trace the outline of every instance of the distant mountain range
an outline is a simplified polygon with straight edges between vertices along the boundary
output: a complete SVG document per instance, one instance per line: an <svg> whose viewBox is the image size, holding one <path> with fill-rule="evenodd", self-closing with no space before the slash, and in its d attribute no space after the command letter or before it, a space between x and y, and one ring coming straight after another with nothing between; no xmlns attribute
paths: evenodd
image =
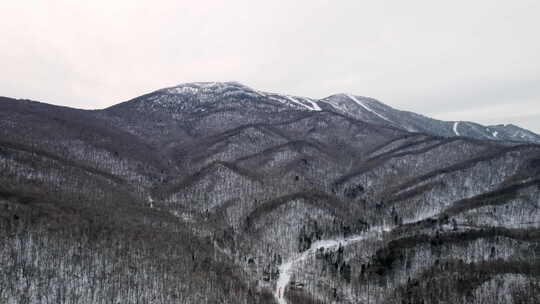
<svg viewBox="0 0 540 304"><path fill-rule="evenodd" d="M392 303L536 303L540 296L540 135L513 125L484 126L471 122L447 122L396 109L370 98L341 93L320 100L258 91L235 82L217 83L187 83L155 91L102 110L84 110L0 97L0 303Z"/></svg>
<svg viewBox="0 0 540 304"><path fill-rule="evenodd" d="M479 139L513 141L530 142L540 143L540 135L530 131L511 124L484 126L477 123L464 121L443 121L430 118L413 112L397 110L372 98L363 97L349 94L337 94L321 99L316 99L258 91L236 82L217 83L213 82L206 83L189 83L156 91L136 99L145 99L169 109L176 107L182 109L190 107L204 111L204 106L210 106L202 101L195 103L180 104L191 98L204 96L204 100L233 97L240 98L254 102L274 104L278 103L294 109L306 111L330 111L342 114L356 119L375 124L399 128L409 132L424 133L439 136L450 137L459 136Z"/></svg>

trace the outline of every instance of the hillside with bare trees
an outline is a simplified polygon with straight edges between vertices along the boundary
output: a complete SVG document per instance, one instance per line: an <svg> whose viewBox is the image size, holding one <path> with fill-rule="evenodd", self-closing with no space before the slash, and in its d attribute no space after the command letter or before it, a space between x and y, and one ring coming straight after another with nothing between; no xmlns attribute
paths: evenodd
<svg viewBox="0 0 540 304"><path fill-rule="evenodd" d="M102 110L80 110L25 100L0 98L0 303L7 303L352 303L540 303L540 135L511 125L483 126L470 122L445 122L392 108L372 99L340 93L320 100L257 91L237 83L195 83L159 90Z"/></svg>

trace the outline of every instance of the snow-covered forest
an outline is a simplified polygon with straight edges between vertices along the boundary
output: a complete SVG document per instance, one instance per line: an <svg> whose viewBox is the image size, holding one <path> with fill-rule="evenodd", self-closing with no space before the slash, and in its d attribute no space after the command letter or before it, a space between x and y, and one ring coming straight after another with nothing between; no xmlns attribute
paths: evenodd
<svg viewBox="0 0 540 304"><path fill-rule="evenodd" d="M31 101L2 98L0 104L0 303L280 303L540 303L540 146L533 141L510 139L485 136L474 123L460 123L459 135L452 132L454 124L398 112L372 99L340 94L317 100L257 91L236 83L197 83L159 90L103 110L88 111L59 107Z"/></svg>

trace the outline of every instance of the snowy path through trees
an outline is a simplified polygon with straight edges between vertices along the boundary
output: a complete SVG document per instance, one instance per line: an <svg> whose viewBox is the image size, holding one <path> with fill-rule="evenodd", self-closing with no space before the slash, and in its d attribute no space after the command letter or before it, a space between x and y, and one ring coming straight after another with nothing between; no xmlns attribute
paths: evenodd
<svg viewBox="0 0 540 304"><path fill-rule="evenodd" d="M311 255L315 254L317 250L322 248L332 250L337 250L340 245L344 247L371 237L378 236L384 232L387 232L391 230L389 226L376 226L360 234L345 238L341 238L325 240L321 240L313 243L309 249L293 257L282 264L279 268L279 276L276 285L275 293L274 294L279 304L287 304L284 294L285 294L285 290L290 281L293 269L298 263L306 259Z"/></svg>

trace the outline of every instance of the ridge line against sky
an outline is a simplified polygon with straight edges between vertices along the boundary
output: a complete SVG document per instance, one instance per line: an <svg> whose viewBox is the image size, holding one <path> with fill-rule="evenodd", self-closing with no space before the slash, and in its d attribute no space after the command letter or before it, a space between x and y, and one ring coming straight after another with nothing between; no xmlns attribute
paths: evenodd
<svg viewBox="0 0 540 304"><path fill-rule="evenodd" d="M338 93L348 93L375 98L393 107L426 115L439 119L473 121L484 124L513 123L540 134L540 39L536 39L540 25L540 2L525 0L510 1L491 0L439 2L423 0L399 1L334 1L312 0L258 2L245 0L215 1L204 3L189 1L150 1L146 0L92 1L48 0L19 1L1 1L0 44L3 51L0 62L3 72L0 78L0 95L34 100L80 108L103 108L161 88L186 82L235 80L258 90L318 98Z"/></svg>

